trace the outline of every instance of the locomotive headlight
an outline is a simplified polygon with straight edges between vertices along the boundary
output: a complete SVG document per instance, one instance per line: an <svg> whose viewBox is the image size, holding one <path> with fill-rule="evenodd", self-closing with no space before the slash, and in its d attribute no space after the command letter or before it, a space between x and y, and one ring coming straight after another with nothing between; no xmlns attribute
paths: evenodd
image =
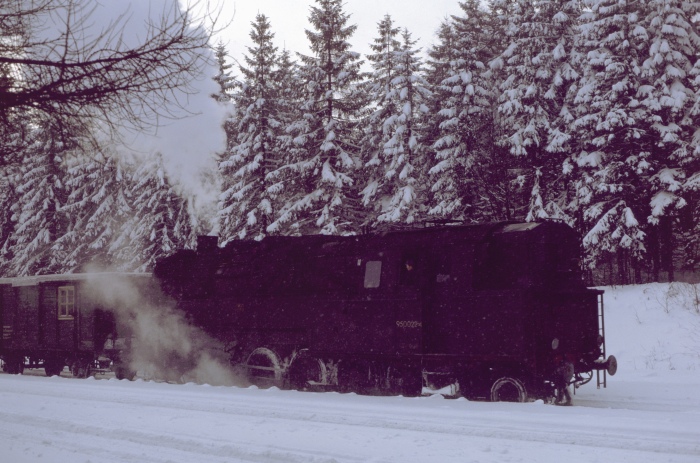
<svg viewBox="0 0 700 463"><path fill-rule="evenodd" d="M558 349L559 345L559 340L558 338L554 338L551 343L551 346L553 350L554 350Z"/></svg>
<svg viewBox="0 0 700 463"><path fill-rule="evenodd" d="M602 347L602 346L604 343L604 337L602 335L598 335L597 340L596 338L596 343L598 347Z"/></svg>

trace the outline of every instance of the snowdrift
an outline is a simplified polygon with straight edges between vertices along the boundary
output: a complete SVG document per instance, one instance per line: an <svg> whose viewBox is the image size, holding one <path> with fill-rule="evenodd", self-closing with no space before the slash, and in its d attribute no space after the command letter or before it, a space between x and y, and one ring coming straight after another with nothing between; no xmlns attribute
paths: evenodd
<svg viewBox="0 0 700 463"><path fill-rule="evenodd" d="M612 380L623 377L631 372L652 371L656 372L678 370L697 371L700 376L700 284L674 283L651 283L653 284L607 287L602 287L605 291L605 307L606 345L608 353L616 356L619 363L619 373Z"/></svg>

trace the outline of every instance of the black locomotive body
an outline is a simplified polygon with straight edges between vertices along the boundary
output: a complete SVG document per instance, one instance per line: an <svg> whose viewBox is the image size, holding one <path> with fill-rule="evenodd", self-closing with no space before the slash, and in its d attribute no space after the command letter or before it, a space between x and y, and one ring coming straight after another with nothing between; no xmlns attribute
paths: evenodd
<svg viewBox="0 0 700 463"><path fill-rule="evenodd" d="M432 227L405 231L347 237L329 236L268 237L260 241L235 241L220 249L214 238L202 237L197 251L184 250L160 261L153 271L165 292L174 297L191 322L228 345L232 359L254 384L310 389L419 395L423 387L439 388L449 386L470 398L522 401L534 397L552 397L554 389L568 383L582 384L597 376L599 387L607 372L614 374L616 363L614 357L605 358L602 291L585 288L579 266L579 243L574 230L562 223L544 222Z"/></svg>
<svg viewBox="0 0 700 463"><path fill-rule="evenodd" d="M128 317L127 310L135 310L139 307L125 307L124 302L129 300L123 292L133 291L146 294L150 293L145 288L153 284L150 275L142 274L69 274L0 279L0 321L3 331L0 341L0 357L3 361L3 370L9 373L22 373L25 368L44 368L48 376L60 374L67 365L74 376L83 377L99 372L115 371L119 377L132 375L128 367L132 336L128 323L122 322Z"/></svg>

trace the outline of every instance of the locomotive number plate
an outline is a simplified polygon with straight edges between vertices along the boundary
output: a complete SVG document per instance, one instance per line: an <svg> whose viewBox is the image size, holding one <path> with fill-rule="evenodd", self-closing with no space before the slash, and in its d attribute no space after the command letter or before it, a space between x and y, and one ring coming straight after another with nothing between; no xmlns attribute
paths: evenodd
<svg viewBox="0 0 700 463"><path fill-rule="evenodd" d="M396 321L396 323L397 327L402 328L418 328L422 327L422 323L421 321L409 320L404 320L400 321Z"/></svg>

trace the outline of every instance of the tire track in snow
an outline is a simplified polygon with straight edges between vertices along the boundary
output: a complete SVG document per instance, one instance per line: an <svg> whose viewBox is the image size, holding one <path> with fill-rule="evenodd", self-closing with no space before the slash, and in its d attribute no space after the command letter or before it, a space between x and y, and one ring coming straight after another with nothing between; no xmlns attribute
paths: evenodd
<svg viewBox="0 0 700 463"><path fill-rule="evenodd" d="M242 446L211 439L204 439L181 435L167 435L139 430L115 429L111 427L79 424L71 420L48 419L13 413L0 412L0 433L15 439L25 438L28 442L36 442L37 434L42 435L43 444L69 451L83 456L87 455L104 456L105 449L110 449L110 458L116 457L124 461L144 462L144 448L154 450L147 453L149 463L172 462L176 454L186 454L188 461L227 462L237 461L255 463L355 463L362 460L345 455L335 454L318 455L318 452L308 453L294 448L248 445ZM74 445L76 441L80 442L79 446ZM114 441L120 441L116 447ZM135 449L129 453L128 448Z"/></svg>
<svg viewBox="0 0 700 463"><path fill-rule="evenodd" d="M100 383L86 382L75 388L68 388L62 397L78 403L92 403L99 407L109 403L112 407L137 406L156 416L174 410L190 413L204 413L244 419L259 419L292 422L291 426L308 424L337 426L342 430L361 428L439 435L555 445L568 445L673 455L700 456L700 432L695 427L678 424L665 428L658 426L659 414L651 411L625 411L624 416L613 410L595 409L586 410L581 407L557 408L534 404L491 404L404 398L380 398L335 394L320 394L227 388L207 388L160 385L136 388L122 382ZM295 450L279 448L280 456L265 453L272 451L269 446L252 451L218 442L215 446L243 461L356 461L346 456L329 455L330 460L313 460L309 454L292 460ZM213 443L197 445L192 438L167 436L167 440L173 439L173 448L204 447ZM132 434L116 434L120 439L147 444L153 437L143 440ZM46 396L45 389L33 392L27 388L14 392ZM697 410L684 417L688 423L697 422ZM586 416L585 423L575 423L582 415ZM79 428L90 435L89 426ZM106 395L109 389L120 393ZM106 427L103 436L110 432Z"/></svg>

